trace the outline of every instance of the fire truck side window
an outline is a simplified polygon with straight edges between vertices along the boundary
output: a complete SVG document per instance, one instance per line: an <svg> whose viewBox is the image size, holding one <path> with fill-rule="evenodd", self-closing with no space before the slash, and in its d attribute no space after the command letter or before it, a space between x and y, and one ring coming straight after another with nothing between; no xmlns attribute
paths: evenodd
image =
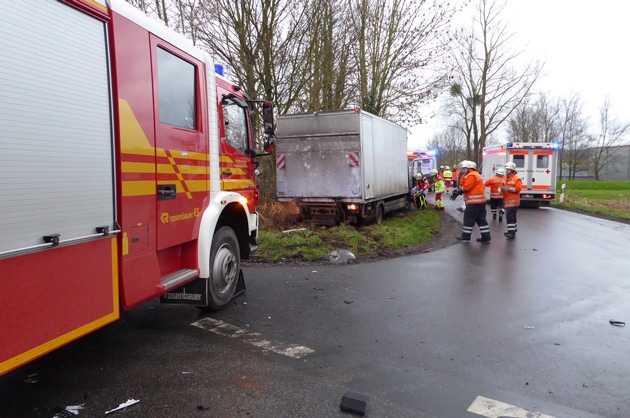
<svg viewBox="0 0 630 418"><path fill-rule="evenodd" d="M245 110L233 103L229 102L223 104L225 128L225 134L227 142L232 146L242 151L247 150L247 122Z"/></svg>
<svg viewBox="0 0 630 418"><path fill-rule="evenodd" d="M513 157L513 161L516 166L516 168L525 168L525 156L523 155L514 155Z"/></svg>
<svg viewBox="0 0 630 418"><path fill-rule="evenodd" d="M158 47L158 87L160 123L191 130L197 130L196 72L195 66L168 52Z"/></svg>
<svg viewBox="0 0 630 418"><path fill-rule="evenodd" d="M549 166L549 156L547 155L539 155L537 156L536 167L541 169L548 168Z"/></svg>

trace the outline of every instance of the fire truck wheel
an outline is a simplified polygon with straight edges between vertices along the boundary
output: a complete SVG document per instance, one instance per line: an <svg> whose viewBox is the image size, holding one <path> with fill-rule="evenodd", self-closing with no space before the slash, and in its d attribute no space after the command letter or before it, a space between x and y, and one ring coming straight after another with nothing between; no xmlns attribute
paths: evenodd
<svg viewBox="0 0 630 418"><path fill-rule="evenodd" d="M208 282L208 308L211 310L217 310L228 304L234 295L238 280L240 271L240 251L238 241L235 233L232 228L225 226L218 229L212 241L212 248L210 258L210 266L211 276Z"/></svg>

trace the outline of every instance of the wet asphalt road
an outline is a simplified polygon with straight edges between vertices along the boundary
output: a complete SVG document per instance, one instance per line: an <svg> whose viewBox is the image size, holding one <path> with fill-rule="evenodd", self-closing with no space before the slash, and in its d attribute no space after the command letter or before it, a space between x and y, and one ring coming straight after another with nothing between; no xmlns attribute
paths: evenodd
<svg viewBox="0 0 630 418"><path fill-rule="evenodd" d="M340 398L347 390L368 396L367 417L461 417L500 416L487 411L480 415L467 411L479 396L521 408L503 416L525 417L524 409L554 417L630 417L630 399L627 386L630 374L630 327L611 326L610 319L630 322L630 277L630 226L547 208L519 210L518 239L509 242L501 236L506 225L492 222L492 244L460 243L437 251L378 262L346 266L289 266L245 268L247 291L225 310L208 316L193 307L148 303L126 314L121 320L0 378L0 417L53 417L52 407L86 403L79 417L96 417L132 398L141 402L119 414L123 417L334 417L350 415L339 411ZM461 219L452 202L447 202L448 210Z"/></svg>

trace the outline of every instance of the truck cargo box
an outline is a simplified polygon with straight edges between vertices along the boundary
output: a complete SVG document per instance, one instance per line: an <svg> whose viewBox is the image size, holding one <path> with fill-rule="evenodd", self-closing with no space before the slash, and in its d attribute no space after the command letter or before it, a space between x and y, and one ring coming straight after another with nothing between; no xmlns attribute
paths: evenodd
<svg viewBox="0 0 630 418"><path fill-rule="evenodd" d="M407 132L401 126L360 110L340 110L303 114L286 115L278 117L278 130L276 142L277 162L277 200L283 202L297 202L303 207L316 204L327 204L332 205L353 203L361 205L380 202L383 213L402 207L401 198L405 198L408 192L407 147ZM366 206L363 216L376 215L370 210L376 210L377 206ZM326 212L322 205L319 212ZM397 201L392 205L392 199Z"/></svg>

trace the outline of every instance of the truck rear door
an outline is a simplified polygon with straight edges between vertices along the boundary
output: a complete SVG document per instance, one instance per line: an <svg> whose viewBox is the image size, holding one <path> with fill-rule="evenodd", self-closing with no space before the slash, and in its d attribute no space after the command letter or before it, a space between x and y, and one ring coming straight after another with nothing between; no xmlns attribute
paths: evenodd
<svg viewBox="0 0 630 418"><path fill-rule="evenodd" d="M532 150L510 150L509 155L508 162L511 161L516 165L516 170L523 183L524 189L528 190L532 189Z"/></svg>
<svg viewBox="0 0 630 418"><path fill-rule="evenodd" d="M361 135L362 141L360 153L363 164L361 164L361 169L363 172L363 182L362 186L363 194L363 199L368 200L374 198L375 188L376 183L375 180L374 166L376 163L374 149L374 136L372 120L370 116L361 113ZM382 162L380 163L384 164L387 162Z"/></svg>
<svg viewBox="0 0 630 418"><path fill-rule="evenodd" d="M554 190L554 183L555 173L553 170L554 151L548 150L532 150L532 190L543 192L548 192Z"/></svg>
<svg viewBox="0 0 630 418"><path fill-rule="evenodd" d="M553 151L541 149L522 149L520 150L514 150L510 151L510 158L515 164L518 172L522 180L528 191L539 192L541 193L551 191L553 187L553 176L556 174L552 172Z"/></svg>

